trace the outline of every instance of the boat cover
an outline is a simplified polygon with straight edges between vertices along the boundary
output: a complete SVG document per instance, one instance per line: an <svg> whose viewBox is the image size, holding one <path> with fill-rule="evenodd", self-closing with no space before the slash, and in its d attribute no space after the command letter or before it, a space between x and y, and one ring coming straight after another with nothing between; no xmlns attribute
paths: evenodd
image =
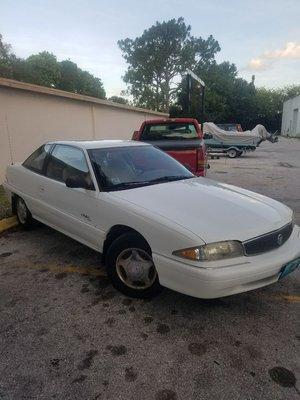
<svg viewBox="0 0 300 400"><path fill-rule="evenodd" d="M203 135L208 133L212 134L213 138L227 145L254 145L256 146L262 141L269 139L271 135L264 126L260 124L256 125L254 129L242 132L236 131L231 131L233 132L223 130L213 123L211 122L205 122L203 125Z"/></svg>

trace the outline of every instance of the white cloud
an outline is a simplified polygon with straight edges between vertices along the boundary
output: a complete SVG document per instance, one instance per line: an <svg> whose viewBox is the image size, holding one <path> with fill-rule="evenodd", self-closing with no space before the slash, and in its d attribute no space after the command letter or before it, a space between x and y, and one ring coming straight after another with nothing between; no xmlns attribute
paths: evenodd
<svg viewBox="0 0 300 400"><path fill-rule="evenodd" d="M263 70L267 69L268 66L266 64L261 58L254 58L252 59L251 59L248 65L248 69L254 70L257 71Z"/></svg>
<svg viewBox="0 0 300 400"><path fill-rule="evenodd" d="M296 42L287 42L283 48L271 51L266 51L260 56L256 58L251 59L248 64L246 69L256 71L260 71L265 70L271 67L273 63L279 60L284 59L300 59L300 43Z"/></svg>
<svg viewBox="0 0 300 400"><path fill-rule="evenodd" d="M300 43L294 42L288 42L283 49L278 49L274 51L266 51L263 56L266 58L271 59L300 59Z"/></svg>

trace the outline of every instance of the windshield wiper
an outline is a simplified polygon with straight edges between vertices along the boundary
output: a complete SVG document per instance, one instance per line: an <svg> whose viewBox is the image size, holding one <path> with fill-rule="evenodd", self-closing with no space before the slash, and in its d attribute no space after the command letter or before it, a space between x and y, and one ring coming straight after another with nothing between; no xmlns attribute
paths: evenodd
<svg viewBox="0 0 300 400"><path fill-rule="evenodd" d="M134 181L132 182L124 182L108 186L107 189L107 191L119 190L131 188L146 185L150 183L147 181Z"/></svg>
<svg viewBox="0 0 300 400"><path fill-rule="evenodd" d="M108 191L112 191L123 190L137 187L150 185L158 183L169 182L173 181L186 179L190 179L195 177L194 175L190 176L180 175L175 175L173 176L165 176L154 179L147 181L142 181L124 182L113 185L108 186L106 190Z"/></svg>
<svg viewBox="0 0 300 400"><path fill-rule="evenodd" d="M194 175L192 176L179 175L176 175L172 176L165 176L148 181L151 183L169 182L173 181L186 179L190 179L194 177Z"/></svg>

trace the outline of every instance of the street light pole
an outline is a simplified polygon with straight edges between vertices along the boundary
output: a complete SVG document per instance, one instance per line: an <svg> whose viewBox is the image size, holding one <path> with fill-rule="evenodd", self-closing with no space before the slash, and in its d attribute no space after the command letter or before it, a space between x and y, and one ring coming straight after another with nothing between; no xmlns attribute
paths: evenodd
<svg viewBox="0 0 300 400"><path fill-rule="evenodd" d="M187 94L188 106L188 113L190 117L191 103L191 80L192 78L198 82L200 84L201 88L201 114L203 119L204 117L204 99L205 89L205 85L204 81L189 69L186 70L187 76L187 90L188 96Z"/></svg>

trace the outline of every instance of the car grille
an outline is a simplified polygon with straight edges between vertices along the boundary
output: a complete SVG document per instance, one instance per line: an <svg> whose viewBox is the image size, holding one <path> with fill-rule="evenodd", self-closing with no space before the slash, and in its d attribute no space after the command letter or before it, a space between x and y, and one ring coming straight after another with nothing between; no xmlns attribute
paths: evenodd
<svg viewBox="0 0 300 400"><path fill-rule="evenodd" d="M294 224L290 223L277 230L255 238L249 240L244 242L243 243L245 254L246 256L250 256L255 255L269 251L277 248L287 241L291 234L293 229L293 225Z"/></svg>

